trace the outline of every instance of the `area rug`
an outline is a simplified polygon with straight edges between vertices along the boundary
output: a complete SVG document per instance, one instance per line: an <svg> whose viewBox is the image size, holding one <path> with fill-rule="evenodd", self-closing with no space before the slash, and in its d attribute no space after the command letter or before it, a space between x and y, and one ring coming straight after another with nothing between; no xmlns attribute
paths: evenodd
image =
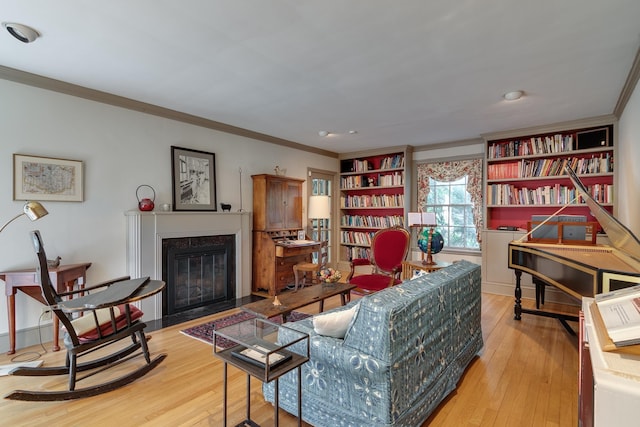
<svg viewBox="0 0 640 427"><path fill-rule="evenodd" d="M182 330L179 332L189 337L194 338L212 346L213 334L214 329L228 326L257 317L249 312L242 311L231 315L199 325ZM216 340L216 347L221 350L232 347L235 343L217 335ZM286 320L290 322L301 320L311 315L293 310ZM280 315L269 319L271 322L282 324L282 318Z"/></svg>

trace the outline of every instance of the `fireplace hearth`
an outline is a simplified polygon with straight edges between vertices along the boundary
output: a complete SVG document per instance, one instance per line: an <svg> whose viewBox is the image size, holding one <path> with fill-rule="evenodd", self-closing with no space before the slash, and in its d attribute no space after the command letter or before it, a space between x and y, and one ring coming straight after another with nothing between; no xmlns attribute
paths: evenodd
<svg viewBox="0 0 640 427"><path fill-rule="evenodd" d="M198 317L198 312L206 316L212 308L233 305L251 295L251 212L142 212L136 210L125 212L127 220L127 273L134 278L148 276L153 279L168 281L163 252L163 241L186 238L191 242L189 248L186 244L178 246L179 252L184 249L186 253L179 253L178 271L186 268L194 271L201 267L217 279L209 279L206 273L195 279L188 275L189 283L177 293L184 298L179 298L176 307L185 310L172 315L167 315L167 302L168 286L162 293L140 301L139 307L144 313L145 322L157 321L164 324L167 318L181 319ZM220 252L218 236L225 241L231 240L233 246L224 246L225 255ZM209 297L216 302L206 303L195 300L203 296ZM210 246L203 251L205 255L195 255L190 250L201 249ZM215 238L212 243L202 243L201 238ZM229 302L224 302L222 298L227 298Z"/></svg>

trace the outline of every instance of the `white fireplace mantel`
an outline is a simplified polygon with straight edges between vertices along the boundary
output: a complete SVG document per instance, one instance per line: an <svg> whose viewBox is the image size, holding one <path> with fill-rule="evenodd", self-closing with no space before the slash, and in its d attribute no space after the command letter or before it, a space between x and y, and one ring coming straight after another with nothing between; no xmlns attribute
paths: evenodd
<svg viewBox="0 0 640 427"><path fill-rule="evenodd" d="M127 272L132 277L143 277L148 276L153 279L162 280L162 240L170 238L224 235L235 235L236 257L236 298L240 298L251 294L251 212L154 212L128 211L124 214L127 219ZM145 315L145 320L153 320L162 318L162 295L157 295L141 301L140 306Z"/></svg>

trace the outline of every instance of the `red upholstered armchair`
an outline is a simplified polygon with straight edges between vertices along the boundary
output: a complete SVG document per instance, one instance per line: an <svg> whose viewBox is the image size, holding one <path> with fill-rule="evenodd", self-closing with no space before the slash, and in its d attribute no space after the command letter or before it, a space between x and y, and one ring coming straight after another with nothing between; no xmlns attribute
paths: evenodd
<svg viewBox="0 0 640 427"><path fill-rule="evenodd" d="M372 238L370 259L353 259L351 262L351 269L347 281L358 286L352 291L361 294L370 294L391 286L401 283L399 276L402 268L402 261L405 259L408 252L410 241L410 235L408 231L400 226L378 230ZM355 267L372 265L372 273L354 276Z"/></svg>

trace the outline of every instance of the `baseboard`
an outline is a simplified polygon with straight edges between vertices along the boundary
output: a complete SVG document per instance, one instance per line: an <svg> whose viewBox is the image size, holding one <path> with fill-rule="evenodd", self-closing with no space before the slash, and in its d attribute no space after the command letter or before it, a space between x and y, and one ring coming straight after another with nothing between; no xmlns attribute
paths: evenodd
<svg viewBox="0 0 640 427"><path fill-rule="evenodd" d="M21 349L35 345L44 344L47 351L51 351L51 344L53 340L52 323L42 324L43 325L22 329L16 331L16 354L19 354ZM0 334L0 350L5 353L9 351L10 346L8 333ZM62 334L60 334L60 340L62 340Z"/></svg>
<svg viewBox="0 0 640 427"><path fill-rule="evenodd" d="M547 286L545 292L545 302L556 303L579 306L582 303L571 297L552 286ZM499 295L502 295L514 297L515 285L510 284L487 282L482 282L482 292ZM522 299L535 299L535 286L531 285L524 285L521 287L522 291Z"/></svg>

